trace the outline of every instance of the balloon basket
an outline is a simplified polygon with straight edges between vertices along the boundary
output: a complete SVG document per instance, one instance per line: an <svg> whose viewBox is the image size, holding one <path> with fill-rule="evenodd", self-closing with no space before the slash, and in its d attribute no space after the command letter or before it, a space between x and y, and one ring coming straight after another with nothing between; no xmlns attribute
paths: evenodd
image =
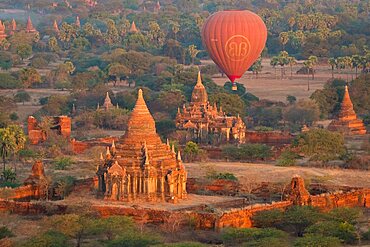
<svg viewBox="0 0 370 247"><path fill-rule="evenodd" d="M237 85L232 85L232 89L233 91L237 91Z"/></svg>

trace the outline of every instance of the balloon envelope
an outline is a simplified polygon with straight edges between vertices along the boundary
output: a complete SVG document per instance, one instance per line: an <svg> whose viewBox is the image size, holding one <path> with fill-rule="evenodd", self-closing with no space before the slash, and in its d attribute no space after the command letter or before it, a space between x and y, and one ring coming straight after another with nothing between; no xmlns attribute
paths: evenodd
<svg viewBox="0 0 370 247"><path fill-rule="evenodd" d="M215 13L208 17L203 26L201 31L203 43L212 59L234 84L234 81L242 76L245 72L259 57L265 45L267 37L267 29L262 19L253 12L245 10L232 10L230 11L222 11Z"/></svg>

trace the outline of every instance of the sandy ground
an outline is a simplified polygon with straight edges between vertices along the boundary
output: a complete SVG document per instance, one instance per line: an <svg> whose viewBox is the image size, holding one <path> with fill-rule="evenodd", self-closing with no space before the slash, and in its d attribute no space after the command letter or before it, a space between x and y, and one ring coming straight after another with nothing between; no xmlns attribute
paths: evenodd
<svg viewBox="0 0 370 247"><path fill-rule="evenodd" d="M353 170L333 169L298 167L281 167L269 164L265 164L230 162L208 162L206 163L186 163L185 166L188 172L189 176L197 178L205 176L207 172L213 169L219 172L228 172L232 173L243 183L254 183L267 182L278 183L282 182L287 183L296 174L302 176L306 181L317 182L330 185L366 187L370 189L370 171Z"/></svg>

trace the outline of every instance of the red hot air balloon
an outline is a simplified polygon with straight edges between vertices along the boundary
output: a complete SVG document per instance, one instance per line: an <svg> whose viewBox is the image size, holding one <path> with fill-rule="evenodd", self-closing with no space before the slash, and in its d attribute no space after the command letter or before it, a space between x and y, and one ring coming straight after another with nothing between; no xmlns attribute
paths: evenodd
<svg viewBox="0 0 370 247"><path fill-rule="evenodd" d="M230 10L232 11L222 11L215 13L208 17L204 24L201 32L202 36L202 40L212 59L218 66L228 77L231 81L233 85L233 90L236 90L235 80L240 78L245 72L259 57L265 45L267 37L267 29L262 19L257 15L250 11Z"/></svg>

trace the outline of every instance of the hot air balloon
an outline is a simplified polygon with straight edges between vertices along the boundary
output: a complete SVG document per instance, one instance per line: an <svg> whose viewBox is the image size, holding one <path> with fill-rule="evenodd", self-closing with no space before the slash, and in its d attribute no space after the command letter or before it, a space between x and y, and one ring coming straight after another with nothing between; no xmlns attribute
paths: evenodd
<svg viewBox="0 0 370 247"><path fill-rule="evenodd" d="M230 10L217 12L208 17L202 28L201 34L203 43L212 59L218 66L228 77L231 81L233 85L232 89L237 90L235 80L240 78L247 70L259 57L265 45L267 37L267 29L262 19L253 12L245 10Z"/></svg>

